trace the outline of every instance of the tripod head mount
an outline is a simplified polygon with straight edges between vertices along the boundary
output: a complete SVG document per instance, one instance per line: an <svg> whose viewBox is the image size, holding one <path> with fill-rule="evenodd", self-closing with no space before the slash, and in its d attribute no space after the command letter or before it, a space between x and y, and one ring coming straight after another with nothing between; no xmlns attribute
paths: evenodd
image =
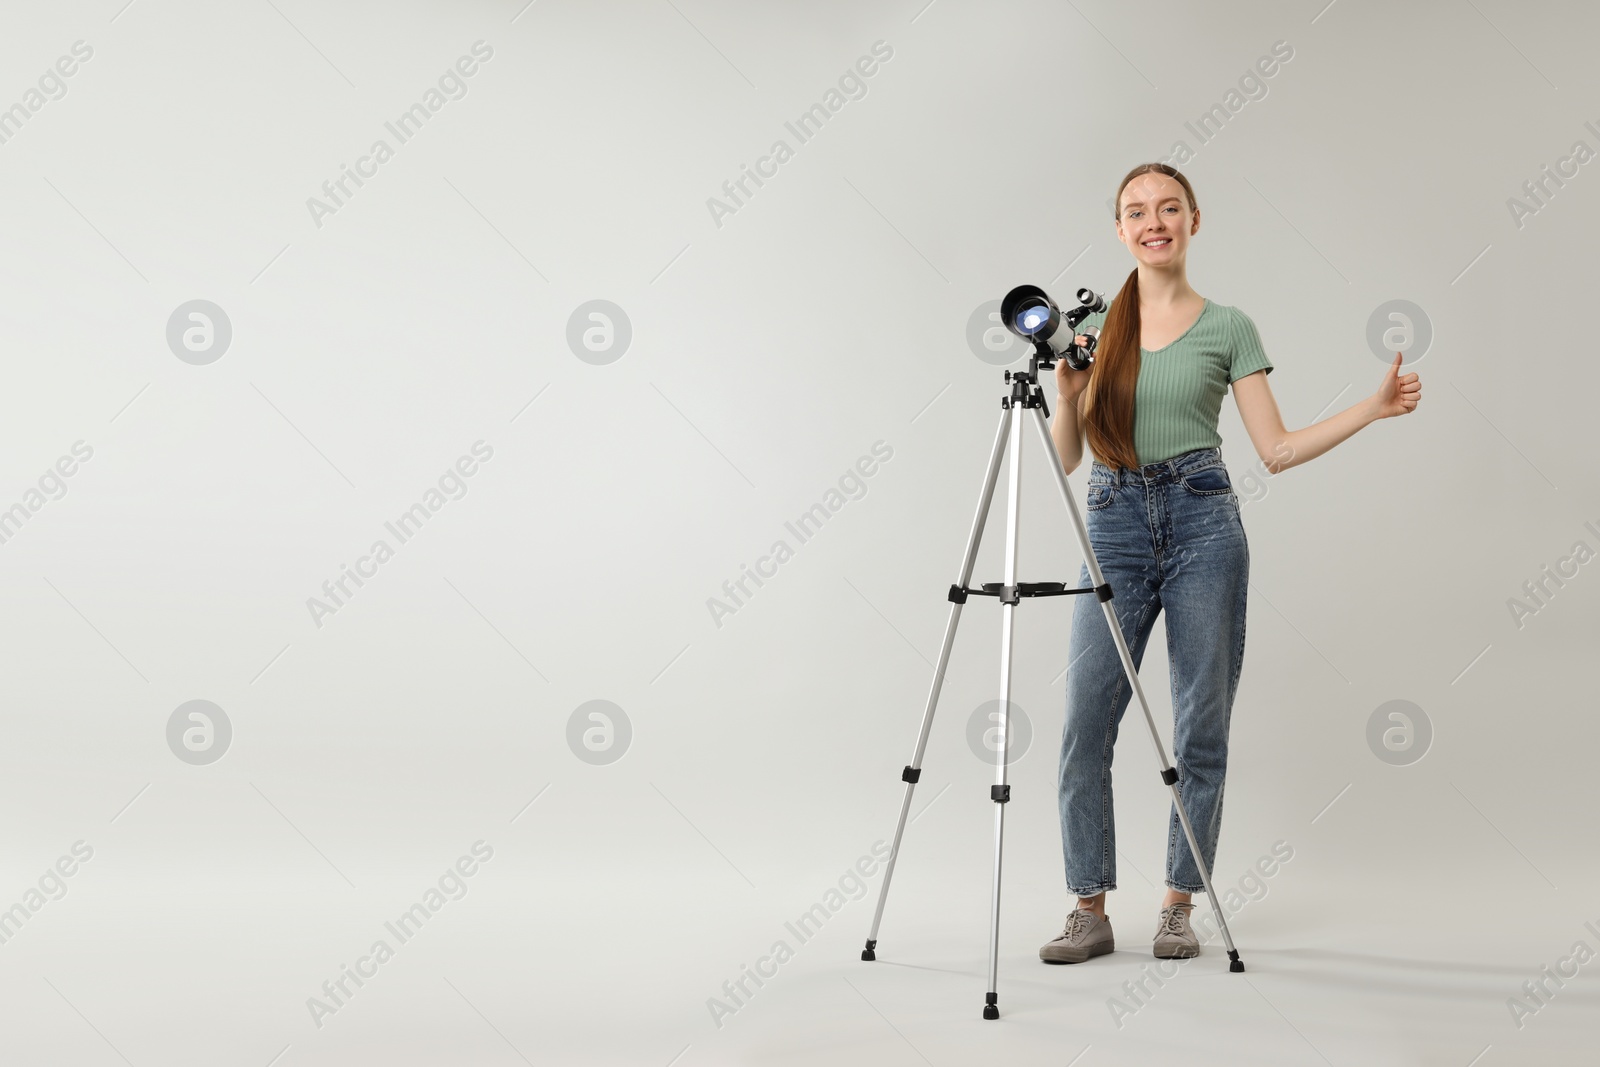
<svg viewBox="0 0 1600 1067"><path fill-rule="evenodd" d="M1007 369L1004 373L1004 380L1010 387L1010 393L1002 398L1002 407L1041 408L1048 419L1051 414L1044 389L1040 385L1040 368L1049 371L1053 368L1054 356L1048 362L1041 358L1037 347L1030 356L1027 370Z"/></svg>

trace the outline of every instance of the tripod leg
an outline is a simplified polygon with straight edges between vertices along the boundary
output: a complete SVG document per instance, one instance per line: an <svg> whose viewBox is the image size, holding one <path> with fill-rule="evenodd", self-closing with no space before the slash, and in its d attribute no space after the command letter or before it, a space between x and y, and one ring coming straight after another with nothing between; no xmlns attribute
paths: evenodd
<svg viewBox="0 0 1600 1067"><path fill-rule="evenodd" d="M1013 420L1011 407L1006 407L1003 411L982 485L977 507L969 533L956 584L951 589L951 606L943 639L911 763L903 769L901 777L906 784L899 815L870 931L861 958L865 961L876 960L875 948L889 888L895 868L915 787L920 777L921 765L965 597L957 595L957 590L964 590L970 580L994 491L1005 444L1012 435Z"/></svg>
<svg viewBox="0 0 1600 1067"><path fill-rule="evenodd" d="M1039 408L1030 408L1029 412L1040 439L1051 459L1050 464L1063 499L1067 506L1095 589L1132 690L1142 710L1156 754L1162 780L1169 788L1192 854L1195 860L1226 945L1230 972L1243 972L1244 966L1235 947L1218 899L1211 882L1209 871L1195 837L1177 786L1178 775L1168 760L1128 647L1111 602L1112 592L1101 571L1085 526L1069 487L1063 467Z"/></svg>
<svg viewBox="0 0 1600 1067"><path fill-rule="evenodd" d="M1000 677L999 742L996 753L995 782L991 789L991 799L994 803L995 833L990 930L988 984L983 1019L998 1020L997 995L997 974L1003 840L1005 806L1009 799L1009 786L1007 782L1008 736L1015 607L1019 599L1016 589L1016 579L1021 495L1022 421L1018 420L1011 424L1006 546L1002 593L1002 623Z"/></svg>

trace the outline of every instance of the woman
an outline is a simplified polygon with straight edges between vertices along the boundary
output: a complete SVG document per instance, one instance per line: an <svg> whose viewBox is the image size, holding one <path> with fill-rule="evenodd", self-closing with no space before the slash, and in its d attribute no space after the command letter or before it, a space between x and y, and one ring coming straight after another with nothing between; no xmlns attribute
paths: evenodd
<svg viewBox="0 0 1600 1067"><path fill-rule="evenodd" d="M1138 264L1106 311L1084 320L1103 327L1092 366L1081 372L1057 362L1058 404L1051 435L1068 473L1081 463L1085 434L1093 455L1085 522L1135 665L1140 663L1157 615L1165 610L1174 714L1174 749L1179 792L1208 868L1214 859L1221 818L1229 725L1244 649L1249 552L1236 496L1221 456L1217 414L1229 383L1252 444L1266 469L1274 474L1319 456L1375 420L1411 412L1421 398L1418 374L1399 375L1399 353L1374 395L1310 427L1287 431L1267 383L1272 366L1248 315L1200 296L1185 278L1187 245L1200 229L1200 212L1189 180L1169 165L1151 162L1132 169L1117 190L1116 231ZM1076 599L1070 642L1066 716L1060 759L1059 800L1067 885L1078 899L1062 934L1041 947L1043 961L1073 963L1114 950L1104 894L1116 886L1111 764L1119 724L1132 695L1099 600L1085 595ZM1152 950L1157 959L1193 957L1200 949L1189 920L1191 894L1205 890L1174 804L1170 819L1165 894ZM1091 582L1086 563L1078 584Z"/></svg>

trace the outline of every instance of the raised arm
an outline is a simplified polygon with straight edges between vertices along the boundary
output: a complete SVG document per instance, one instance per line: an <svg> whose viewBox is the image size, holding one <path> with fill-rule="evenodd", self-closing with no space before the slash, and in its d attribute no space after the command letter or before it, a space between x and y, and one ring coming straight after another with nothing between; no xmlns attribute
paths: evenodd
<svg viewBox="0 0 1600 1067"><path fill-rule="evenodd" d="M1399 376L1402 355L1397 353L1377 391L1356 404L1307 427L1291 431L1284 425L1264 371L1257 371L1239 378L1233 385L1235 401L1254 448L1269 472L1274 474L1308 461L1328 451L1374 421L1411 412L1420 400L1420 378L1415 372Z"/></svg>

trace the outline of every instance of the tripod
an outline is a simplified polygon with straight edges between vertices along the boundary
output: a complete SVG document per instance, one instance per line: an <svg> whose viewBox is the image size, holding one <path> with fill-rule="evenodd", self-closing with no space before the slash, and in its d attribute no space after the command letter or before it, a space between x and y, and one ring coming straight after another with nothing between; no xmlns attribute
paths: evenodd
<svg viewBox="0 0 1600 1067"><path fill-rule="evenodd" d="M1021 598L1094 593L1100 601L1128 679L1148 725L1162 780L1169 789L1227 948L1231 973L1245 970L1230 935L1206 865L1180 796L1177 772L1168 761L1127 644L1111 602L1113 594L1100 569L1060 459L1044 421L1048 409L1037 379L1042 359L1036 349L1026 372L1005 371L1012 392L1001 399L1003 410L957 581L949 590L950 612L911 763L901 771L906 786L870 932L861 959L874 961L878 933L906 822L963 605L969 595L996 596L1002 605L999 740L990 799L995 805L995 829L987 993L982 1017L998 1020L997 977L1002 854L1005 804L1009 801L1006 735L1010 702L1014 610ZM1069 510L1093 585L1088 588L1068 588L1061 582L1017 583L1016 572L1019 526L1023 421L1013 417L1020 406L1049 456L1058 489ZM1003 451L1009 449L1009 486L1004 581L972 589L968 587L997 480Z"/></svg>

